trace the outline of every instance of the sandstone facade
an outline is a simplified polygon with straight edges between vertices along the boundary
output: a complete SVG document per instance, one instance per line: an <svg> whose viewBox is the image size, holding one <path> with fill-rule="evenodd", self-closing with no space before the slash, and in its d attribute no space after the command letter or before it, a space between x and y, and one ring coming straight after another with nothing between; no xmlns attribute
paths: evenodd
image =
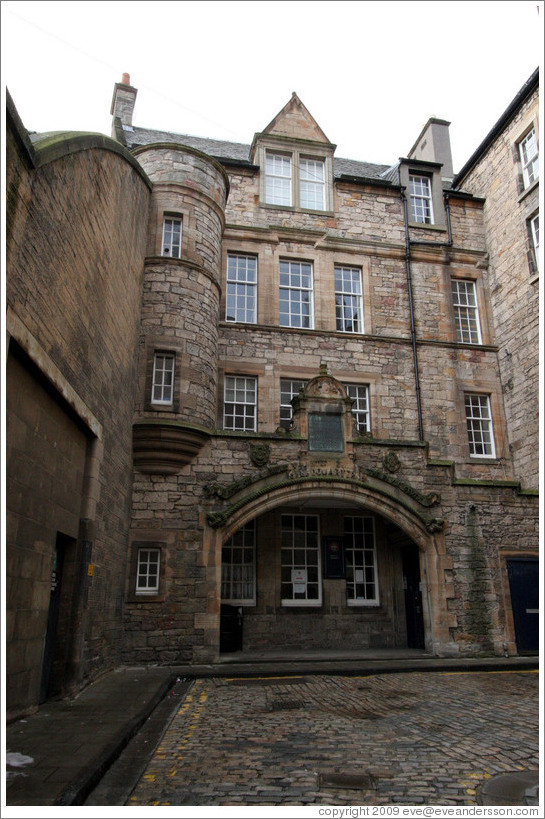
<svg viewBox="0 0 545 819"><path fill-rule="evenodd" d="M458 185L452 176L447 122L432 119L407 156L391 167L335 158L335 148L295 94L267 127L245 146L137 128L131 123L136 92L127 76L114 88L112 138L73 137L31 145L14 111L8 166L9 464L12 711L36 707L43 675L54 549L65 557L63 581L72 604L61 601L49 694L78 685L114 663L216 662L225 650L410 647L449 657L532 651L522 632L510 574L514 561L533 570L538 540L537 469L537 356L531 344L537 333L536 287L517 256L505 261L499 227L505 207L517 232L508 191L492 181L508 175L509 142L527 132L535 111L529 98L521 98L482 158ZM518 218L533 202L535 186L520 200ZM60 491L58 475L70 476L70 491Z"/></svg>

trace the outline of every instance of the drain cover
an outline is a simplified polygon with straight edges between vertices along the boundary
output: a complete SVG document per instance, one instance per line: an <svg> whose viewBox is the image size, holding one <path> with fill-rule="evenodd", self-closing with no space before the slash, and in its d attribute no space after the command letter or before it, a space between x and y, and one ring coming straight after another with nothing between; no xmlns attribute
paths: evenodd
<svg viewBox="0 0 545 819"><path fill-rule="evenodd" d="M302 677L281 677L257 678L236 678L228 679L225 681L228 685L243 686L265 686L299 684L306 684L306 680Z"/></svg>
<svg viewBox="0 0 545 819"><path fill-rule="evenodd" d="M273 711L290 710L294 710L304 708L304 702L297 700L275 700L270 703L270 710Z"/></svg>
<svg viewBox="0 0 545 819"><path fill-rule="evenodd" d="M324 772L320 774L320 788L325 788L370 790L377 790L377 779L372 774L366 773L356 773Z"/></svg>

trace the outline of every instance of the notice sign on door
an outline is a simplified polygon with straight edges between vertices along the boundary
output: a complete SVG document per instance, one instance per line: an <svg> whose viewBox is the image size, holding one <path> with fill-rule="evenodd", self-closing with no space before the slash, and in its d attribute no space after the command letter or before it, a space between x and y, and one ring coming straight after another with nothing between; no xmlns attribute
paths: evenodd
<svg viewBox="0 0 545 819"><path fill-rule="evenodd" d="M303 594L306 592L307 582L307 569L292 569L291 573L291 577L293 586L293 594Z"/></svg>

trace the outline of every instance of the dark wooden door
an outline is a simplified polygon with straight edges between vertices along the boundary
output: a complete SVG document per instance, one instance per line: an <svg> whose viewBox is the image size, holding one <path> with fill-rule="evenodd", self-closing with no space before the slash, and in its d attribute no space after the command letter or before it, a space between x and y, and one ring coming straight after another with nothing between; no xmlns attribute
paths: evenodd
<svg viewBox="0 0 545 819"><path fill-rule="evenodd" d="M64 561L64 547L58 538L55 547L51 577L50 598L46 631L40 691L40 704L46 701L48 697L49 686L55 650L57 629L59 613L63 565Z"/></svg>
<svg viewBox="0 0 545 819"><path fill-rule="evenodd" d="M507 559L507 566L517 647L518 653L533 653L538 651L539 647L539 564L537 559L525 558Z"/></svg>
<svg viewBox="0 0 545 819"><path fill-rule="evenodd" d="M418 546L413 544L403 548L403 581L405 597L405 606L407 630L407 647L412 648L424 649L425 643L420 571Z"/></svg>

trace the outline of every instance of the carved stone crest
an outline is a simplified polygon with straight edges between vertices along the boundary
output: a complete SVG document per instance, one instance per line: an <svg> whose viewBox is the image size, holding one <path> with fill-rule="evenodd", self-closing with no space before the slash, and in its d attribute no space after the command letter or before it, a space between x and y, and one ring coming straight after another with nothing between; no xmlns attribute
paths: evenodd
<svg viewBox="0 0 545 819"><path fill-rule="evenodd" d="M385 456L383 460L383 465L386 470L391 473L397 472L401 468L401 463L398 457L394 452L390 451Z"/></svg>
<svg viewBox="0 0 545 819"><path fill-rule="evenodd" d="M257 444L250 444L250 459L253 465L260 468L266 465L270 459L270 444L259 443Z"/></svg>

